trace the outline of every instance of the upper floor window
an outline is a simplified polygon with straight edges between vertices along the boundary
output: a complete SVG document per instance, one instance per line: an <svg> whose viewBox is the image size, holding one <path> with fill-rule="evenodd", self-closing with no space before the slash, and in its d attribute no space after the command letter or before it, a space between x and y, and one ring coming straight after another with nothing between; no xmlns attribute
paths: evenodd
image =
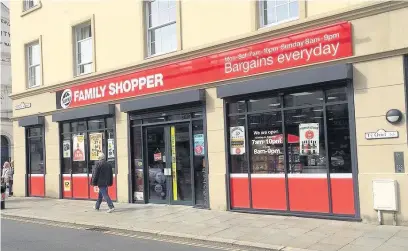
<svg viewBox="0 0 408 251"><path fill-rule="evenodd" d="M261 26L265 26L274 25L285 22L297 19L299 16L299 0L261 0L260 3L261 22Z"/></svg>
<svg viewBox="0 0 408 251"><path fill-rule="evenodd" d="M23 10L26 11L38 5L39 4L39 0L24 0L23 3Z"/></svg>
<svg viewBox="0 0 408 251"><path fill-rule="evenodd" d="M177 40L176 17L176 1L172 0L151 0L153 1L146 1L147 25L148 56L167 53L177 50Z"/></svg>
<svg viewBox="0 0 408 251"><path fill-rule="evenodd" d="M76 75L81 75L91 73L93 70L93 47L92 30L91 21L78 25L74 27L75 39L75 56L76 54L75 63Z"/></svg>
<svg viewBox="0 0 408 251"><path fill-rule="evenodd" d="M40 66L41 59L40 61L41 54L40 49L40 45L38 41L36 41L26 46L26 50L27 70L27 78L28 88L31 88L40 86L41 80L40 82L41 74L41 64Z"/></svg>

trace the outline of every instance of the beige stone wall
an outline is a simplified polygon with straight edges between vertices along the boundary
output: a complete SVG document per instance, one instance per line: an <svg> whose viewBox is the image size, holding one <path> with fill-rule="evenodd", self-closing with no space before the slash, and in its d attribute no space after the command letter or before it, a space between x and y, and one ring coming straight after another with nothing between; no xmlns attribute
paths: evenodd
<svg viewBox="0 0 408 251"><path fill-rule="evenodd" d="M60 189L60 175L59 177L61 167L60 160L60 155L59 132L59 124L52 122L52 116L50 115L45 117L45 124L44 128L45 140L45 162L46 166L45 185L45 196L47 197L58 198Z"/></svg>
<svg viewBox="0 0 408 251"><path fill-rule="evenodd" d="M223 100L217 98L216 93L216 88L206 89L206 105L207 127L208 160L209 166L209 197L211 210L226 210L227 206L226 201L226 190L225 177L226 173L225 150L225 146L223 104Z"/></svg>
<svg viewBox="0 0 408 251"><path fill-rule="evenodd" d="M118 172L117 177L117 191L118 201L123 202L128 202L128 186L129 188L128 179L129 170L128 167L128 132L129 128L127 118L127 113L121 113L119 109L119 104L116 107L116 140L117 168Z"/></svg>
<svg viewBox="0 0 408 251"><path fill-rule="evenodd" d="M399 201L400 207L397 215L399 224L408 224L408 200L404 199L408 197L408 173L400 174L396 174L394 168L394 159L393 154L395 151L404 152L405 160L408 157L407 142L405 100L404 81L403 76L403 58L399 56L384 59L364 62L354 64L354 79L356 132L359 176L358 174L359 184L360 207L362 219L371 222L377 221L377 215L373 207L372 182L375 179L393 179L398 181L399 187ZM399 131L399 138L393 139L365 140L365 132L373 132L379 129L392 130ZM404 121L397 125L393 125L387 122L385 118L386 111L393 108L401 110L404 114ZM384 219L386 224L392 224L392 214L384 213Z"/></svg>

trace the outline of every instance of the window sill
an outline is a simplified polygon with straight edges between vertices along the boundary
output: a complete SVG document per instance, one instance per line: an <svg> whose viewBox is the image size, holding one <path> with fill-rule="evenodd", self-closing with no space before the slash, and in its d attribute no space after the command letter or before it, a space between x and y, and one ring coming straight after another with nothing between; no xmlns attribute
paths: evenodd
<svg viewBox="0 0 408 251"><path fill-rule="evenodd" d="M78 74L74 75L74 78L81 78L86 76L91 75L95 73L95 71L91 71L93 72Z"/></svg>
<svg viewBox="0 0 408 251"><path fill-rule="evenodd" d="M292 18L288 19L278 22L266 25L263 26L258 29L266 29L272 27L273 27L286 23L299 20L301 18L297 17L294 17L296 18Z"/></svg>
<svg viewBox="0 0 408 251"><path fill-rule="evenodd" d="M165 55L174 53L180 50L175 49L177 50L173 50L168 52L159 53L151 55L150 55L145 58L146 60L158 57Z"/></svg>
<svg viewBox="0 0 408 251"><path fill-rule="evenodd" d="M21 15L21 17L22 17L31 13L41 8L42 6L41 2L40 1L37 5L29 9L23 11Z"/></svg>
<svg viewBox="0 0 408 251"><path fill-rule="evenodd" d="M36 85L38 86L26 87L26 90L30 90L34 89L39 88L42 86L40 85Z"/></svg>

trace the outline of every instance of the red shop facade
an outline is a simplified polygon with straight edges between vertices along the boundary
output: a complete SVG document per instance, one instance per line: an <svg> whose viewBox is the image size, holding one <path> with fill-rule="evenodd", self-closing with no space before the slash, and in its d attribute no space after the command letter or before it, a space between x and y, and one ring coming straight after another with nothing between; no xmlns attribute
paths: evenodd
<svg viewBox="0 0 408 251"><path fill-rule="evenodd" d="M115 112L108 107L119 102L122 112L133 112L129 109L129 100L141 101L136 105L143 106L143 112L163 111L193 102L206 103L201 99L194 100L188 95L179 95L189 91L205 89L205 85L213 84L217 86L217 97L224 100L228 209L238 211L309 215L353 219L358 218L357 172L352 79L352 65L333 62L352 56L352 26L348 21L276 38L212 54L75 85L56 93L57 112L53 116L54 121L61 123L61 154L63 155L62 143L74 147L73 137L90 138L92 133L101 133L103 144L115 143ZM73 184L72 189L63 192L63 198L77 198L75 190L76 176L66 168L61 183ZM296 69L272 76L264 75L271 72L305 66L318 63L318 66ZM79 135L76 123L78 119L85 122L83 131ZM92 188L88 186L86 198L93 198ZM93 120L98 120L100 127L91 129ZM84 157L85 166L90 166L90 158ZM90 172L86 171L84 183L88 181ZM131 188L128 201L133 201ZM206 133L205 118L202 134ZM128 155L130 166L134 161ZM90 113L96 118L88 118ZM103 151L108 151L106 147L102 146ZM115 161L115 174L118 168ZM112 155L112 163L116 156ZM222 81L222 85L215 84Z"/></svg>

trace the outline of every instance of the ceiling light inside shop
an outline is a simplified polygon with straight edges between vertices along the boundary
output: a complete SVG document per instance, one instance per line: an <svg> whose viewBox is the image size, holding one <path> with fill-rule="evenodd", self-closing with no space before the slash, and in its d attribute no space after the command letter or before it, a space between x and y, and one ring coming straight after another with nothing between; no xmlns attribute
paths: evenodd
<svg viewBox="0 0 408 251"><path fill-rule="evenodd" d="M331 100L337 99L337 97L331 97L331 96L326 99Z"/></svg>
<svg viewBox="0 0 408 251"><path fill-rule="evenodd" d="M252 102L250 103L254 102L258 102L260 100L254 100L250 99L249 102Z"/></svg>
<svg viewBox="0 0 408 251"><path fill-rule="evenodd" d="M291 117L295 118L299 118L307 116L303 114L301 115L294 115Z"/></svg>
<svg viewBox="0 0 408 251"><path fill-rule="evenodd" d="M102 121L96 120L91 120L88 122L93 123L104 123Z"/></svg>
<svg viewBox="0 0 408 251"><path fill-rule="evenodd" d="M295 93L289 95L296 96L303 96L313 94L310 92L301 92L299 93Z"/></svg>
<svg viewBox="0 0 408 251"><path fill-rule="evenodd" d="M315 109L312 111L317 112L322 112L324 110L322 109Z"/></svg>
<svg viewBox="0 0 408 251"><path fill-rule="evenodd" d="M269 104L269 106L276 107L276 106L280 106L280 103L272 103L274 104Z"/></svg>

